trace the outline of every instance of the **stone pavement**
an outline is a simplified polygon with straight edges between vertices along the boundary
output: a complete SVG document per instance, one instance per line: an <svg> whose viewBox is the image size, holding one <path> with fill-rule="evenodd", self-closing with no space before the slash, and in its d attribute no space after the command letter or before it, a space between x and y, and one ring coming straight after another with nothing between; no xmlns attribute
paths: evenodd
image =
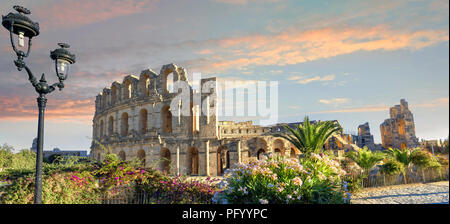
<svg viewBox="0 0 450 224"><path fill-rule="evenodd" d="M353 195L351 200L352 204L449 204L449 181L441 181L443 182L438 182L422 184L417 184L399 185L379 188L365 189L361 192L357 193Z"/></svg>

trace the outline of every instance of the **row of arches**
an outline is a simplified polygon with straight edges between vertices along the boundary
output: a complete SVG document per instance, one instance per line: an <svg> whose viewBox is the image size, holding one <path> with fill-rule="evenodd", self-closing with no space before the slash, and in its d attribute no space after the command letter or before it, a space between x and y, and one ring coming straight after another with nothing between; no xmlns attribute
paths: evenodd
<svg viewBox="0 0 450 224"><path fill-rule="evenodd" d="M195 147L190 147L187 152L186 171L188 175L199 175L199 150ZM223 175L226 169L230 168L230 158L228 149L225 147L219 147L217 154L217 165L218 170L217 171L218 175ZM170 174L171 168L172 154L169 149L164 147L160 150L159 157L159 169L162 171ZM137 153L137 157L141 162L144 166L146 163L146 154L144 150L140 149ZM128 159L126 155L125 151L122 150L118 152L119 158L124 161Z"/></svg>
<svg viewBox="0 0 450 224"><path fill-rule="evenodd" d="M98 136L101 137L110 136L114 135L115 129L115 120L114 116L109 116L107 119L107 125L103 118L100 122L98 129ZM172 133L172 114L170 108L170 106L166 105L161 110L161 119L162 123L161 128L164 133ZM140 134L144 134L148 132L148 118L149 114L147 109L140 109L139 114L138 131ZM120 117L120 130L117 132L122 136L128 136L130 130L129 117L130 117L127 112L123 112Z"/></svg>
<svg viewBox="0 0 450 224"><path fill-rule="evenodd" d="M153 91L156 91L157 83L162 86L161 93L172 92L173 83L179 80L187 81L186 70L173 64L163 65L159 76L154 72L149 69L142 71L139 78L133 75L129 75L124 78L122 84L119 82L113 82L111 86L104 89L102 93L99 94L96 103L97 109L101 110L109 106L116 105L120 101L125 101L135 96L151 96Z"/></svg>

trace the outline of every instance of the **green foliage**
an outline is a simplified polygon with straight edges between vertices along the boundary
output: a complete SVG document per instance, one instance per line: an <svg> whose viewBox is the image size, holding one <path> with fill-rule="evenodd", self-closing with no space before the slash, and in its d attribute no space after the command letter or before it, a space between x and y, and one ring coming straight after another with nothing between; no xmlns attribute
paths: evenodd
<svg viewBox="0 0 450 224"><path fill-rule="evenodd" d="M429 152L425 150L417 150L419 151L415 151L412 155L412 163L417 166L423 168L438 168L442 165L437 161L439 160L435 157Z"/></svg>
<svg viewBox="0 0 450 224"><path fill-rule="evenodd" d="M409 149L407 148L403 149L389 148L386 153L387 153L389 157L403 164L405 169L409 168L412 163L413 159L413 155L420 149Z"/></svg>
<svg viewBox="0 0 450 224"><path fill-rule="evenodd" d="M343 178L347 185L347 190L352 193L355 193L360 191L363 187L362 188L362 183L364 176L365 175L359 175L355 177L353 176L347 175Z"/></svg>
<svg viewBox="0 0 450 224"><path fill-rule="evenodd" d="M4 169L11 166L13 154L11 149L7 146L9 145L4 144L4 145L0 147L0 172L3 168Z"/></svg>
<svg viewBox="0 0 450 224"><path fill-rule="evenodd" d="M44 204L76 204L99 203L99 190L98 185L92 175L88 171L80 172L55 173L48 175L43 175L43 191L42 195ZM34 194L34 174L32 174L18 179L9 187L7 189L1 201L2 203L9 204L30 204L33 202Z"/></svg>
<svg viewBox="0 0 450 224"><path fill-rule="evenodd" d="M303 153L306 155L313 153L318 153L322 151L323 147L328 140L333 134L337 133L342 130L338 123L330 121L321 121L315 124L311 124L308 117L306 116L303 122L303 124L299 124L296 130L291 128L286 125L284 126L288 133L284 133L276 136L284 138L290 142Z"/></svg>
<svg viewBox="0 0 450 224"><path fill-rule="evenodd" d="M345 154L345 156L353 161L360 167L361 167L366 174L376 165L381 161L383 160L385 156L383 153L379 152L373 152L366 147L362 148L364 149L357 149L357 151L350 151Z"/></svg>
<svg viewBox="0 0 450 224"><path fill-rule="evenodd" d="M383 174L390 175L395 175L400 173L403 172L404 168L404 167L403 163L393 159L388 159L381 167L381 171Z"/></svg>
<svg viewBox="0 0 450 224"><path fill-rule="evenodd" d="M22 150L18 153L13 153L14 149L13 147L8 145L5 143L4 145L0 147L0 173L4 172L8 172L12 170L15 170L12 172L18 172L18 170L26 171L28 170L35 169L36 155L35 153L29 150ZM0 176L2 175L1 173Z"/></svg>
<svg viewBox="0 0 450 224"><path fill-rule="evenodd" d="M350 200L346 194L345 189L341 184L341 178L345 173L334 160L330 160L327 156L311 153L310 157L306 157L300 160L287 158L273 157L263 160L256 161L247 165L242 164L238 164L228 175L227 181L221 183L223 191L217 193L213 199L217 203L250 204L264 204L268 203L273 204L309 203L316 204L331 204L348 203Z"/></svg>
<svg viewBox="0 0 450 224"><path fill-rule="evenodd" d="M437 161L442 165L440 166L447 167L448 169L449 165L449 160L446 158L442 156L438 156L437 159Z"/></svg>

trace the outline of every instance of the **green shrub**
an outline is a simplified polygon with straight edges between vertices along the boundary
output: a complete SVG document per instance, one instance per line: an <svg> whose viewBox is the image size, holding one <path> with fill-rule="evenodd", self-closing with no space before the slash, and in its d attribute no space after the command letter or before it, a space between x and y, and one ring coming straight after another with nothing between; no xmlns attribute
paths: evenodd
<svg viewBox="0 0 450 224"><path fill-rule="evenodd" d="M81 173L76 172L58 173L43 176L42 197L44 204L78 204L99 203L100 193L98 184L89 172L86 171ZM33 203L34 195L34 174L19 178L13 184L7 188L1 202L7 204L29 204Z"/></svg>
<svg viewBox="0 0 450 224"><path fill-rule="evenodd" d="M381 164L381 173L388 175L393 175L398 174L403 172L404 168L404 164L396 160L392 159L388 159L382 166Z"/></svg>
<svg viewBox="0 0 450 224"><path fill-rule="evenodd" d="M256 161L247 165L239 164L227 174L230 176L221 184L223 190L217 193L213 199L217 203L250 204L266 203L277 204L305 203L322 204L348 203L350 194L345 195L345 187L341 184L342 180L341 177L346 173L339 166L337 162L329 159L326 155L311 153L311 156L300 160L287 158L276 157L272 157L266 160L262 160Z"/></svg>

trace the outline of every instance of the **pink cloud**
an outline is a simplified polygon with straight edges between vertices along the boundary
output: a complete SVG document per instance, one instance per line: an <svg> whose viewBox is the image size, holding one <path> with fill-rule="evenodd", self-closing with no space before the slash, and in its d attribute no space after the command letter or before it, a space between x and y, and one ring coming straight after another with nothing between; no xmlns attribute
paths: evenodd
<svg viewBox="0 0 450 224"><path fill-rule="evenodd" d="M211 49L216 56L212 58L212 63L207 66L216 72L231 69L241 69L251 65L284 65L295 64L352 53L360 50L369 51L381 50L390 51L404 49L416 50L430 46L440 42L449 40L448 30L428 30L408 31L392 30L385 26L378 26L370 28L362 27L334 28L326 28L302 31L302 30L289 29L276 34L258 35L251 35L221 39L217 41L216 49Z"/></svg>
<svg viewBox="0 0 450 224"><path fill-rule="evenodd" d="M58 27L59 28L71 27L76 26L99 22L118 17L139 13L152 9L154 3L160 0L144 0L140 1L134 0L120 0L122 1L110 0L95 1L89 0L65 0L63 1L43 6L34 10L33 14L41 16L41 27L45 29Z"/></svg>
<svg viewBox="0 0 450 224"><path fill-rule="evenodd" d="M94 114L94 99L66 100L68 99L52 99L47 101L47 107L45 113L45 119L51 120L58 119L74 119L90 121ZM18 121L29 120L33 120L37 119L38 113L35 97L26 97L22 96L10 97L0 96L0 101L2 105L0 109L0 120Z"/></svg>

